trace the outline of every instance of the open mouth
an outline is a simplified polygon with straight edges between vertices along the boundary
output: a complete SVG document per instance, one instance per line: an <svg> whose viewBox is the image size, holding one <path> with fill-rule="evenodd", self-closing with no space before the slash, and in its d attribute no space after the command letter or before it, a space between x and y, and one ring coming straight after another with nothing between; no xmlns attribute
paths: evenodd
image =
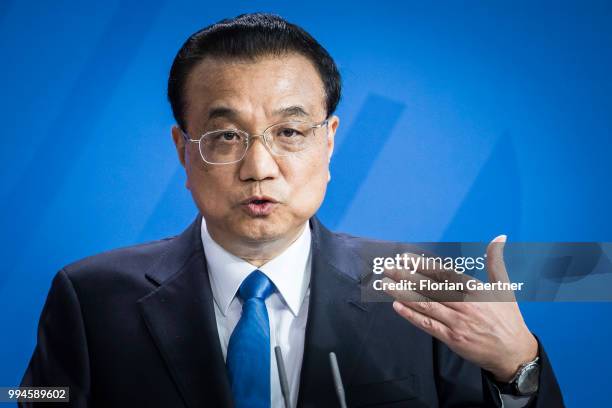
<svg viewBox="0 0 612 408"><path fill-rule="evenodd" d="M261 217L266 216L271 214L275 207L278 203L274 200L270 198L266 197L252 197L242 202L242 207L245 212L249 215L255 217Z"/></svg>

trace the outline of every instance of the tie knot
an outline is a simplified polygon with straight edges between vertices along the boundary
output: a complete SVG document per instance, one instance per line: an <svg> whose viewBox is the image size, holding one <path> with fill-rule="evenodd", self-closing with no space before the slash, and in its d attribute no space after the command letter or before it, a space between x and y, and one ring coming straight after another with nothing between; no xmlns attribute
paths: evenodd
<svg viewBox="0 0 612 408"><path fill-rule="evenodd" d="M264 300L271 294L274 288L272 282L260 270L255 270L244 280L240 286L238 293L239 297L244 301L254 298L258 298Z"/></svg>

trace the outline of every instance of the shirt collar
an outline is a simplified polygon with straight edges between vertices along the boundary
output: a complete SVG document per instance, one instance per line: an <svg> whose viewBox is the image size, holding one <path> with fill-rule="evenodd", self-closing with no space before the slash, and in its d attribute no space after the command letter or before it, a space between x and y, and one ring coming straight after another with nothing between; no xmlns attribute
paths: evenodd
<svg viewBox="0 0 612 408"><path fill-rule="evenodd" d="M293 314L297 316L309 286L311 269L311 234L309 223L306 222L301 234L292 244L279 255L258 268L244 260L230 253L213 240L206 227L205 219L202 217L201 235L214 299L221 312L225 316L230 305L244 279L252 272L257 269L261 271L273 282L282 298Z"/></svg>

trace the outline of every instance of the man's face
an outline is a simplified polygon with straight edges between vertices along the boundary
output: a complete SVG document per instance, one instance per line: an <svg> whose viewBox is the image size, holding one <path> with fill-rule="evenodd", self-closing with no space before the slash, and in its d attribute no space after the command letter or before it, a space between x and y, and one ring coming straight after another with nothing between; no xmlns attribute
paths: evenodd
<svg viewBox="0 0 612 408"><path fill-rule="evenodd" d="M316 142L309 149L286 156L276 156L266 149L261 138L252 139L244 160L236 163L220 165L208 164L202 160L196 142L184 144L178 128L173 128L173 136L179 155L187 170L187 184L212 236L222 244L254 246L262 243L295 239L305 222L317 211L323 200L329 176L329 165L338 118L333 115L328 126L315 130L314 137ZM254 61L242 61L212 58L205 58L193 69L188 78L185 91L187 131L191 139L199 139L205 132L218 129L240 129L252 134L260 134L271 125L281 122L294 120L318 123L326 119L325 96L323 83L314 66L307 58L297 54L288 54L284 56L263 57ZM265 198L266 203L252 202L256 198Z"/></svg>

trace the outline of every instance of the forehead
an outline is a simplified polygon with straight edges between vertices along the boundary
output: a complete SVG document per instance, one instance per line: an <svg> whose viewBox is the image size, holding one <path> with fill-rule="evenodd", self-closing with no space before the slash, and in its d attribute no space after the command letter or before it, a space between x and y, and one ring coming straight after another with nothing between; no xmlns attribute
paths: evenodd
<svg viewBox="0 0 612 408"><path fill-rule="evenodd" d="M207 57L198 63L190 73L186 83L185 96L187 104L186 109L187 123L195 125L207 120L207 114L213 110L221 108L228 108L237 112L244 120L258 118L272 119L280 109L292 106L302 106L311 120L323 120L326 113L324 85L314 65L304 56L297 54L288 54L281 56L271 56L261 57L254 60L239 60Z"/></svg>

